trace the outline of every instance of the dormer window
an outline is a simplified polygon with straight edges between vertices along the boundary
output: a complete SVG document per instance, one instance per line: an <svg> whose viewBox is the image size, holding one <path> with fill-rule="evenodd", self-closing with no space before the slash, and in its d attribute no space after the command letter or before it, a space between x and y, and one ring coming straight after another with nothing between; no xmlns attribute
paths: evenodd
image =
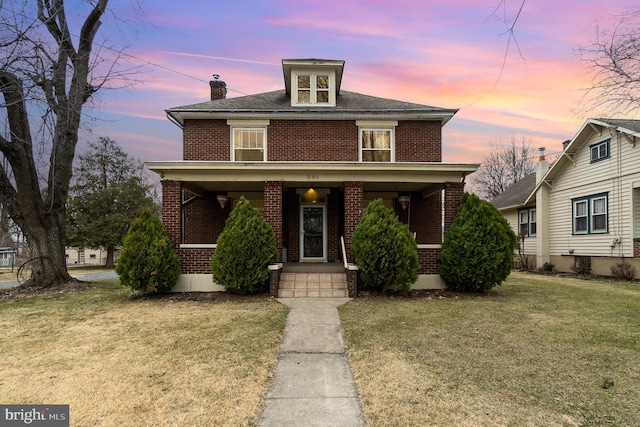
<svg viewBox="0 0 640 427"><path fill-rule="evenodd" d="M331 89L331 76L328 74L301 74L303 73L295 75L295 81L296 87L294 92L295 96L294 103L300 105L335 105L335 101L332 102Z"/></svg>

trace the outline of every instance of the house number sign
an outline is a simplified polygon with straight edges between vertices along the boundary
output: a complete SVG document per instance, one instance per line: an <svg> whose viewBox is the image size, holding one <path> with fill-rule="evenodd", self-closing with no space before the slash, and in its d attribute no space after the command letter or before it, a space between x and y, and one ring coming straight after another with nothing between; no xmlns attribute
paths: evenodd
<svg viewBox="0 0 640 427"><path fill-rule="evenodd" d="M315 174L308 174L307 177L308 180L317 180L319 179L319 175Z"/></svg>

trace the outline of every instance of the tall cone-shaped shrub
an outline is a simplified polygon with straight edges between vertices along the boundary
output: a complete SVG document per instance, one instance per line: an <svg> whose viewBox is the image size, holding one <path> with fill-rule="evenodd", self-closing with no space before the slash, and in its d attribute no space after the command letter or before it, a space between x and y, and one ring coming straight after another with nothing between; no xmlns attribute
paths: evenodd
<svg viewBox="0 0 640 427"><path fill-rule="evenodd" d="M354 230L351 240L351 246L356 258L356 263L360 269L359 276L362 289L370 289L384 291L394 291L406 293L410 290L411 284L417 280L419 271L419 263L416 243L406 224L402 223L394 212L385 207L381 199L377 199L369 204L363 215L361 220Z"/></svg>
<svg viewBox="0 0 640 427"><path fill-rule="evenodd" d="M504 281L510 273L513 263L513 257L516 244L516 236L506 220L494 206L474 195L465 192L462 198L460 208L449 230L445 233L439 258L440 264L439 273L448 287L453 290L472 292L482 292L490 289Z"/></svg>
<svg viewBox="0 0 640 427"><path fill-rule="evenodd" d="M218 238L216 249L211 261L214 282L222 286L229 292L243 294L263 292L268 291L269 264L276 262L278 255L274 231L257 209L253 208L245 198L241 197L237 205L230 214L225 224L225 228Z"/></svg>
<svg viewBox="0 0 640 427"><path fill-rule="evenodd" d="M174 286L181 271L179 258L173 247L173 243L167 234L161 221L149 211L145 210L132 223L124 240L122 250L117 262L116 270L122 284L131 288L134 293L150 294L155 293L168 292Z"/></svg>

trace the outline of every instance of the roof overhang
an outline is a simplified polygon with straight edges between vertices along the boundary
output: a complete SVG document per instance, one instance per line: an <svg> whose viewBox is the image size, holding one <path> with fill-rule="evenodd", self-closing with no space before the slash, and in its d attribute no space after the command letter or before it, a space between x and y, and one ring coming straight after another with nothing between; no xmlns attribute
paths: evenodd
<svg viewBox="0 0 640 427"><path fill-rule="evenodd" d="M465 177L478 169L480 163L419 163L415 162L399 163L321 162L246 162L188 161L165 161L163 162L145 162L148 168L161 176L163 180L181 181L185 183L185 187L197 193L204 191L245 190L261 191L265 181L282 181L286 187L341 187L345 181L363 182L365 190L388 191L422 191L426 193L439 189L446 182L461 182Z"/></svg>
<svg viewBox="0 0 640 427"><path fill-rule="evenodd" d="M340 93L341 82L342 78L345 61L343 60L333 60L311 59L283 59L282 62L283 72L285 84L285 89L287 94L291 94L291 73L293 69L318 68L329 70L334 72L336 77L336 94Z"/></svg>

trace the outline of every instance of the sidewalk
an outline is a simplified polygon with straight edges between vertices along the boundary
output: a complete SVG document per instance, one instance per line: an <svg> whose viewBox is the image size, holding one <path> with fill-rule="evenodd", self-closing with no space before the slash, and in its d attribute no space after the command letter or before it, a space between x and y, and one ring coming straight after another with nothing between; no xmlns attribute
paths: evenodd
<svg viewBox="0 0 640 427"><path fill-rule="evenodd" d="M337 307L348 302L349 298L283 298L277 300L291 308L287 320L282 343L280 347L275 377L267 396L264 408L259 425L263 427L278 426L339 426L352 427L365 425L357 392L344 350L343 341Z"/></svg>

